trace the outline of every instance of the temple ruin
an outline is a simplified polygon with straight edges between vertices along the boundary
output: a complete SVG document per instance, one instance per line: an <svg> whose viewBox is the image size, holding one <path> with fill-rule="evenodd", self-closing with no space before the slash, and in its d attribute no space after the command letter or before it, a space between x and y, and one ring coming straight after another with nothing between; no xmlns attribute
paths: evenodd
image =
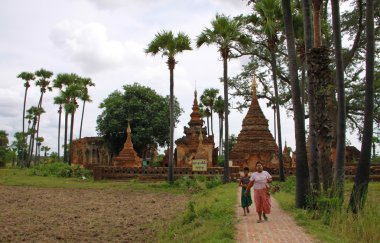
<svg viewBox="0 0 380 243"><path fill-rule="evenodd" d="M87 168L91 168L98 165L111 165L112 154L106 145L104 139L100 137L87 137L75 140L74 139L72 146L73 146L72 153L72 163L75 164L81 165Z"/></svg>

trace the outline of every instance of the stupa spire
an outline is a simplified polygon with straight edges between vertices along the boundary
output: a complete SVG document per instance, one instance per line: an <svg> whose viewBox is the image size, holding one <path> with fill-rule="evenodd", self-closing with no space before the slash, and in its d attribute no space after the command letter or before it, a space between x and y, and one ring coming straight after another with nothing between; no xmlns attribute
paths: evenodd
<svg viewBox="0 0 380 243"><path fill-rule="evenodd" d="M257 84L256 79L254 74L252 82L252 97L253 99L257 99Z"/></svg>

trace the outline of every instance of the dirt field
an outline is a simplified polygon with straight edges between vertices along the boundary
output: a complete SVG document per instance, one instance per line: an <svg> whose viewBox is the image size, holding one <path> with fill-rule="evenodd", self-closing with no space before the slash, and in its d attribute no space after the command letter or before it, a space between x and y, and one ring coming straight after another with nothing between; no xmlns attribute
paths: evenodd
<svg viewBox="0 0 380 243"><path fill-rule="evenodd" d="M163 193L152 193L99 190L71 189L53 189L22 187L0 186L0 242L155 242L155 237L158 225L162 225L185 209L187 201L186 196Z"/></svg>

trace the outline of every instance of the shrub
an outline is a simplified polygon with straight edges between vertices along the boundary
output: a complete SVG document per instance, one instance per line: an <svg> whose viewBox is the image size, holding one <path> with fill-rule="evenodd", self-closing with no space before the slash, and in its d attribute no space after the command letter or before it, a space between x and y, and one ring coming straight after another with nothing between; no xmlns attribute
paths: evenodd
<svg viewBox="0 0 380 243"><path fill-rule="evenodd" d="M69 177L82 177L89 178L92 176L92 172L89 170L82 168L78 165L73 165L71 166L66 163L58 162L54 162L56 163L51 163L41 164L34 166L30 169L30 175L43 176Z"/></svg>

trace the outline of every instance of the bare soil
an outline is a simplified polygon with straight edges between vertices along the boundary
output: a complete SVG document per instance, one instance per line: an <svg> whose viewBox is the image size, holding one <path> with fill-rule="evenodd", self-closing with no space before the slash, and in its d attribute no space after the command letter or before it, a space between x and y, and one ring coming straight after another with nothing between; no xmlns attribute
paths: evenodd
<svg viewBox="0 0 380 243"><path fill-rule="evenodd" d="M158 227L163 227L179 213L184 211L188 198L183 195L175 195L167 193L141 192L131 192L111 190L76 189L38 188L15 186L0 186L0 242L155 242Z"/></svg>

